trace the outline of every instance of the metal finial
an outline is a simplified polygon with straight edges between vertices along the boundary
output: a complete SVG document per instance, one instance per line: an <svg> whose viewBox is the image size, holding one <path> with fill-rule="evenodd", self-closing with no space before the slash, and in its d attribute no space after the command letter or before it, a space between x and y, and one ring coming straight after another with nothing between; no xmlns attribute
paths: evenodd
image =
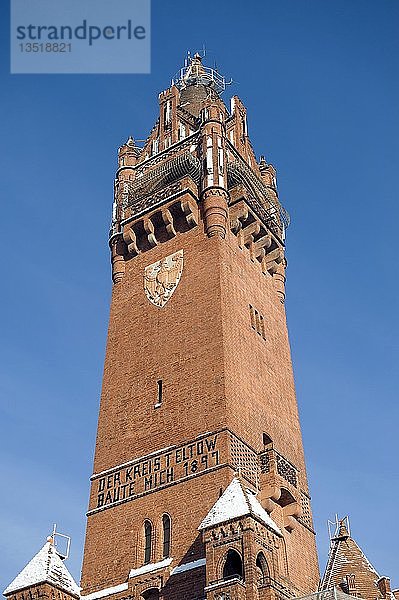
<svg viewBox="0 0 399 600"><path fill-rule="evenodd" d="M58 525L54 524L52 533L47 539L48 542L53 545L56 550L57 554L64 560L69 557L70 546L71 542L71 537L67 535L57 532L57 526ZM65 550L61 552L58 548L57 538L63 538L65 541L66 547L65 545Z"/></svg>

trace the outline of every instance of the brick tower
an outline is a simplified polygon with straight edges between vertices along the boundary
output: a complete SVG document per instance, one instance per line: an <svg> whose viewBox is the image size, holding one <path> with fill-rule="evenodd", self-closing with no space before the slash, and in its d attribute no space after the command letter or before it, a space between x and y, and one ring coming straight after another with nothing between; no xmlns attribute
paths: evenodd
<svg viewBox="0 0 399 600"><path fill-rule="evenodd" d="M174 600L218 599L267 600L300 596L318 589L319 574L284 307L285 258L284 243L287 216L279 202L274 168L262 158L257 162L248 136L246 110L239 98L233 96L229 111L220 97L226 82L217 72L204 66L198 54L188 61L168 89L159 95L159 118L141 150L131 137L119 150L110 241L113 287L104 375L88 515L82 577L82 596L85 600L134 598Z"/></svg>

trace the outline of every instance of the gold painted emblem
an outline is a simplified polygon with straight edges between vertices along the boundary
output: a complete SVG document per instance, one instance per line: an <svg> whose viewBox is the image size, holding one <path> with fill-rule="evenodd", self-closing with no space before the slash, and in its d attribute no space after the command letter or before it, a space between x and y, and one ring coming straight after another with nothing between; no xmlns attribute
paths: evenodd
<svg viewBox="0 0 399 600"><path fill-rule="evenodd" d="M162 308L170 298L175 290L181 278L183 267L183 250L180 250L146 267L144 271L144 287L145 293L150 302L156 306Z"/></svg>

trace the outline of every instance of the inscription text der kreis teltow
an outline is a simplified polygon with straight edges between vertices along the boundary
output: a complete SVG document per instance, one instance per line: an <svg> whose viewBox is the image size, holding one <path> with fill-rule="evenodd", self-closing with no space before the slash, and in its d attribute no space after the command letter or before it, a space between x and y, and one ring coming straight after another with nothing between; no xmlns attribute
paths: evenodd
<svg viewBox="0 0 399 600"><path fill-rule="evenodd" d="M220 465L220 452L218 448L218 433L212 435L177 448L171 449L150 457L145 457L102 476L95 477L95 484L97 488L96 506L92 509L101 509L122 501L125 501L143 493L150 492L184 478L195 475Z"/></svg>

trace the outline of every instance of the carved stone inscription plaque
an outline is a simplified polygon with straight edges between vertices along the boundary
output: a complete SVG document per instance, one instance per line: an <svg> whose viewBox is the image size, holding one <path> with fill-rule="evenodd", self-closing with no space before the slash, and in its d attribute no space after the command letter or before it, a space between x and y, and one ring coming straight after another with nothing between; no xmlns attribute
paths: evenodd
<svg viewBox="0 0 399 600"><path fill-rule="evenodd" d="M140 458L92 476L92 490L89 514L96 511L106 509L186 479L197 476L216 468L222 463L221 453L223 432L207 434L198 438L192 442L179 446L173 446Z"/></svg>

